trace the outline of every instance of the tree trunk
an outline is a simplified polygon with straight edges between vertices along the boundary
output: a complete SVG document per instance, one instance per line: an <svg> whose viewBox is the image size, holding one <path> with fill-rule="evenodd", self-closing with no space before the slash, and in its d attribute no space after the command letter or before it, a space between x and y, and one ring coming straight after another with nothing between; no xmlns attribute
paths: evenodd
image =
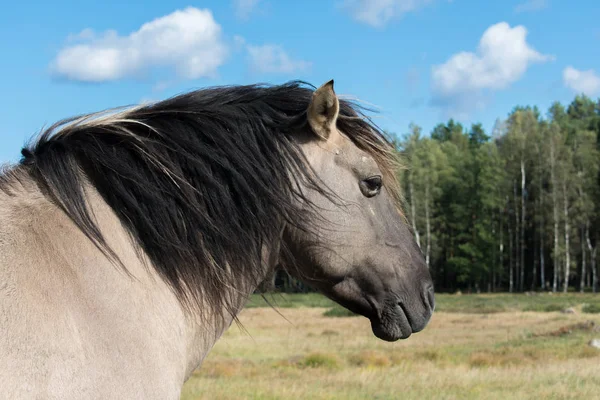
<svg viewBox="0 0 600 400"><path fill-rule="evenodd" d="M540 228L540 249L539 247L540 255L539 253L540 261L540 279L541 289L544 290L546 289L545 280L545 269L544 246L544 234L543 215L543 211L541 211ZM540 208L543 209L543 207Z"/></svg>
<svg viewBox="0 0 600 400"><path fill-rule="evenodd" d="M509 292L512 293L514 288L513 269L514 264L513 259L514 261L513 252L513 241L512 230L509 226Z"/></svg>
<svg viewBox="0 0 600 400"><path fill-rule="evenodd" d="M564 230L565 252L565 279L563 287L563 292L567 294L569 284L570 266L570 241L569 224L568 201L568 197L566 189L566 182L564 177L563 179L563 201L564 223Z"/></svg>
<svg viewBox="0 0 600 400"><path fill-rule="evenodd" d="M502 214L500 217L500 233L499 254L499 269L497 270L501 271L503 267L504 257L504 250L503 223L504 219ZM496 274L494 274L493 279L493 290L495 293L496 287Z"/></svg>
<svg viewBox="0 0 600 400"><path fill-rule="evenodd" d="M551 153L550 157L551 169L552 193L553 209L554 234L553 265L553 280L552 291L555 292L558 290L558 276L559 272L558 267L558 254L559 250L558 241L558 227L559 223L558 216L558 205L556 192L557 188L555 169L555 157L554 140L552 137L551 144Z"/></svg>
<svg viewBox="0 0 600 400"><path fill-rule="evenodd" d="M489 280L488 285L488 292L491 292L494 279L496 263L496 247L492 246L491 268L488 280ZM492 228L492 237L496 237L496 220L494 214L492 214L491 222Z"/></svg>
<svg viewBox="0 0 600 400"><path fill-rule="evenodd" d="M542 167L543 163L542 158L542 151L540 150L538 151L539 157L539 217L540 224L539 225L539 249L540 271L540 284L541 290L546 290L545 273L544 246L544 197L543 178Z"/></svg>
<svg viewBox="0 0 600 400"><path fill-rule="evenodd" d="M520 267L521 267L519 263L520 259L519 238L520 221L519 216L519 209L517 197L517 185L516 181L513 181L513 200L515 216L515 221L514 244L515 248L514 257L515 269L515 273L513 278L516 280L516 285L518 289L520 287L519 278L520 274L519 273Z"/></svg>
<svg viewBox="0 0 600 400"><path fill-rule="evenodd" d="M420 237L417 229L416 222L416 200L414 187L413 182L413 174L411 171L409 174L409 185L411 209L411 218L412 226L416 241L419 248L421 247L420 242Z"/></svg>
<svg viewBox="0 0 600 400"><path fill-rule="evenodd" d="M586 222L586 240L589 252L590 252L590 267L592 271L592 290L595 294L597 292L598 280L596 262L596 253L597 245L593 247L589 235L589 219Z"/></svg>
<svg viewBox="0 0 600 400"><path fill-rule="evenodd" d="M588 268L586 270L586 279L585 286L589 288L591 288L592 284L591 277L592 277L591 270L592 269Z"/></svg>
<svg viewBox="0 0 600 400"><path fill-rule="evenodd" d="M592 287L593 293L597 293L598 287L598 275L596 261L596 255L597 247L594 247L591 253L591 265L590 265L592 269Z"/></svg>
<svg viewBox="0 0 600 400"><path fill-rule="evenodd" d="M429 182L427 182L426 187L425 195L425 199L426 233L427 237L426 238L426 252L425 256L426 260L426 264L429 269L430 265L431 241L430 211L429 206Z"/></svg>
<svg viewBox="0 0 600 400"><path fill-rule="evenodd" d="M532 277L530 289L531 291L535 291L535 285L537 281L537 277L538 261L537 257L535 255L538 253L537 248L538 245L534 238L533 266L532 271Z"/></svg>
<svg viewBox="0 0 600 400"><path fill-rule="evenodd" d="M581 271L580 288L580 292L583 293L585 289L585 279L587 274L586 273L586 262L585 239L585 229L582 225L581 228L580 232L581 236Z"/></svg>
<svg viewBox="0 0 600 400"><path fill-rule="evenodd" d="M520 236L520 269L519 290L522 291L524 290L524 272L525 268L524 263L525 237L525 216L526 212L525 197L525 185L526 181L525 166L523 159L521 159L520 170L521 168L521 213Z"/></svg>

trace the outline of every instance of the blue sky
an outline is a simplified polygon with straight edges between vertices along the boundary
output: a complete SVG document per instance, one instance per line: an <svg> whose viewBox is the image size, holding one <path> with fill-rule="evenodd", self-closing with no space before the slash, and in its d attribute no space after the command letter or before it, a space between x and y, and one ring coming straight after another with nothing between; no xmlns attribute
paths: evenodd
<svg viewBox="0 0 600 400"><path fill-rule="evenodd" d="M0 65L0 162L16 161L24 141L59 119L77 114L167 97L183 91L212 85L262 82L279 83L298 78L318 86L333 77L338 94L353 96L378 108L376 119L380 126L399 135L406 133L411 122L420 125L427 134L435 124L453 117L466 124L480 121L489 132L497 118L503 118L517 104L537 105L545 112L554 99L567 104L578 92L600 97L600 2L596 0L561 1L555 0L474 1L470 0L317 0L292 1L274 0L162 1L130 2L106 0L95 2L54 0L6 3L0 14L0 51L3 61Z"/></svg>

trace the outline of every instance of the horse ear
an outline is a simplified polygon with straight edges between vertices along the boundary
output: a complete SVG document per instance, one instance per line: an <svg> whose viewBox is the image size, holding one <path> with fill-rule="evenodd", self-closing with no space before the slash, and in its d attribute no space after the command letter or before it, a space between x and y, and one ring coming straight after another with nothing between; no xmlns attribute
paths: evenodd
<svg viewBox="0 0 600 400"><path fill-rule="evenodd" d="M326 140L335 126L339 111L339 100L333 89L334 83L333 79L332 79L317 89L313 94L307 113L308 121L312 129L317 135Z"/></svg>

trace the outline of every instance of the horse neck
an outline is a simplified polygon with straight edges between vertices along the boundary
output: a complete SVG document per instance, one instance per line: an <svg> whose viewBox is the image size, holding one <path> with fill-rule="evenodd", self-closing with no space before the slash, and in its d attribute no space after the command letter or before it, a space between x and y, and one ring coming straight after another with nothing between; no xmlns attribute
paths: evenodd
<svg viewBox="0 0 600 400"><path fill-rule="evenodd" d="M152 263L147 259L145 264L139 259L140 254L135 251L128 236L114 213L95 190L87 189L89 195L88 200L97 218L101 231L108 240L111 248L121 248L117 254L120 259L124 255L127 271L133 277L120 276L127 286L138 280L142 282L139 292L135 292L131 295L136 303L152 296L151 308L144 302L142 311L159 317L172 326L172 332L167 336L174 341L185 344L184 348L176 350L182 352L185 371L185 380L200 365L218 339L231 325L234 319L244 306L249 297L257 287L259 282L274 268L278 261L279 242L263 245L263 276L250 279L236 277L239 283L235 288L223 287L220 291L221 295L230 299L230 304L235 304L237 307L233 315L225 310L213 310L208 302L200 301L193 310L183 305L178 296L160 276L154 268L146 268ZM233 268L228 266L228 270L234 274ZM165 346L172 346L174 342L165 344ZM146 258L142 252L141 257Z"/></svg>
<svg viewBox="0 0 600 400"><path fill-rule="evenodd" d="M107 341L106 334L113 335L124 343L114 343L116 348L120 345L135 354L143 352L138 358L154 355L171 371L178 371L175 379L186 379L201 363L217 340L233 321L234 316L220 310L211 310L207 304L196 314L187 310L170 287L148 263L132 244L130 237L113 211L92 187L86 187L87 203L108 245L123 263L126 270L112 262L80 231L60 208L46 198L32 181L12 187L10 197L0 190L0 245L4 236L21 240L11 240L10 247L0 246L0 251L10 276L15 276L14 281L32 283L27 287L42 287L47 296L43 300L61 317L74 318L73 324L83 331L89 331L90 326L100 326L105 331L87 339L94 344ZM246 300L256 287L251 281L236 288L223 288L222 295L231 297L241 310ZM41 324L60 325L43 317L39 317ZM33 289L24 295L36 298L38 289ZM272 252L265 248L265 257L271 259ZM216 316L210 319L202 318L199 314ZM68 337L71 332L64 332L64 338ZM64 312L65 309L82 311ZM128 334L119 336L123 331Z"/></svg>

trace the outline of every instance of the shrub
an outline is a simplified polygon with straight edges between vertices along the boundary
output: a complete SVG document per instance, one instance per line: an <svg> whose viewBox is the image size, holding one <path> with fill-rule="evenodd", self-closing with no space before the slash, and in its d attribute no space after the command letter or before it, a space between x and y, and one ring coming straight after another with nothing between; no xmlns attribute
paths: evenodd
<svg viewBox="0 0 600 400"><path fill-rule="evenodd" d="M566 308L564 304L551 303L549 304L545 304L541 303L543 304L532 304L524 308L524 311L543 312L557 312L561 311Z"/></svg>
<svg viewBox="0 0 600 400"><path fill-rule="evenodd" d="M364 367L386 367L391 365L391 361L389 357L379 352L367 350L350 356L349 361L353 365Z"/></svg>
<svg viewBox="0 0 600 400"><path fill-rule="evenodd" d="M300 360L297 364L303 367L316 368L322 367L320 368L336 369L340 367L341 365L340 359L334 354L316 352L307 355Z"/></svg>
<svg viewBox="0 0 600 400"><path fill-rule="evenodd" d="M600 304L587 304L582 307L582 312L587 313L600 313Z"/></svg>
<svg viewBox="0 0 600 400"><path fill-rule="evenodd" d="M549 304L544 307L544 311L547 312L554 312L561 311L565 308L559 304Z"/></svg>
<svg viewBox="0 0 600 400"><path fill-rule="evenodd" d="M524 364L530 362L538 357L531 354L517 354L512 352L502 351L480 351L472 354L469 358L468 363L473 368L496 367L504 367Z"/></svg>

